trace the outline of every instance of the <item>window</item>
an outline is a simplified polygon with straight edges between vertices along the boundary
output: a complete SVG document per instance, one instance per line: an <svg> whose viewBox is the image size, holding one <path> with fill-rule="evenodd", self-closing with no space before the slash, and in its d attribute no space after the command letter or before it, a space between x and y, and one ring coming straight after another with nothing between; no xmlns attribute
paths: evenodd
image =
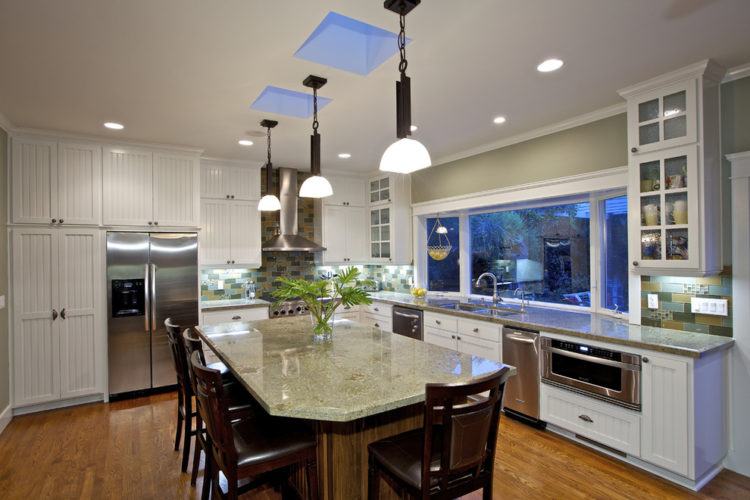
<svg viewBox="0 0 750 500"><path fill-rule="evenodd" d="M471 240L471 294L492 295L492 280L483 280L477 285L476 280L483 272L492 272L498 279L498 290L501 296L512 297L520 290L532 301L590 307L591 303L590 244L590 202L577 203L476 214L468 216Z"/></svg>
<svg viewBox="0 0 750 500"><path fill-rule="evenodd" d="M627 215L627 195L603 199L601 210L603 223L602 234L602 287L601 308L622 312L628 312L628 248Z"/></svg>
<svg viewBox="0 0 750 500"><path fill-rule="evenodd" d="M442 224L448 231L446 235L451 246L451 250L446 258L442 260L436 260L427 255L427 290L433 291L460 292L459 243L459 217L441 217L440 220ZM431 233L437 218L426 218L427 238L427 246L433 244L437 239L436 235ZM446 240L442 238L443 243Z"/></svg>

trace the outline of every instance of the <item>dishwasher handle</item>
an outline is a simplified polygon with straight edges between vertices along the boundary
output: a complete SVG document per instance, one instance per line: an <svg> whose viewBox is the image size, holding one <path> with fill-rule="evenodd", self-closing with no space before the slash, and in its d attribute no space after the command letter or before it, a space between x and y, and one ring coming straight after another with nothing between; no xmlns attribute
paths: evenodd
<svg viewBox="0 0 750 500"><path fill-rule="evenodd" d="M401 312L397 310L394 310L393 313L394 315L403 317L405 318L418 320L420 319L419 315L415 314L408 314Z"/></svg>
<svg viewBox="0 0 750 500"><path fill-rule="evenodd" d="M510 341L529 344L535 344L536 340L537 339L527 337L523 337L515 335L509 334L505 334L505 339L509 340Z"/></svg>

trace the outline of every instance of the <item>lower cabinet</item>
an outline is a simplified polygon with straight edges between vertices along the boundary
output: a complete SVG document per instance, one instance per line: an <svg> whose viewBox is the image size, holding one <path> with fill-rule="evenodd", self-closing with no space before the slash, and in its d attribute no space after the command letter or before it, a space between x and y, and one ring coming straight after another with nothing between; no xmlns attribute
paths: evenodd
<svg viewBox="0 0 750 500"><path fill-rule="evenodd" d="M252 308L222 309L213 311L209 310L202 311L201 324L211 324L231 322L242 322L268 319L268 307L254 307Z"/></svg>
<svg viewBox="0 0 750 500"><path fill-rule="evenodd" d="M12 229L12 246L14 397L14 406L24 406L100 393L104 392L103 381L103 356L105 339L103 278L101 274L103 242L99 230L52 229Z"/></svg>
<svg viewBox="0 0 750 500"><path fill-rule="evenodd" d="M359 306L340 306L335 312L334 316L334 320L343 319L359 322L361 317Z"/></svg>
<svg viewBox="0 0 750 500"><path fill-rule="evenodd" d="M427 312L424 315L424 333L423 338L425 342L471 355L481 357L495 361L501 361L502 356L501 345L502 326L492 322L480 321Z"/></svg>
<svg viewBox="0 0 750 500"><path fill-rule="evenodd" d="M363 323L378 328L386 332L392 332L392 306L389 304L378 302L374 302L371 304L362 306L361 321Z"/></svg>

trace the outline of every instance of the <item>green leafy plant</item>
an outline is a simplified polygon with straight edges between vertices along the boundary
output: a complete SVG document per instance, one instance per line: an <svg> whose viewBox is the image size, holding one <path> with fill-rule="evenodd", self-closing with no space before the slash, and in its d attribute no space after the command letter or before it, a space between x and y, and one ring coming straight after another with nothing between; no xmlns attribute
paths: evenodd
<svg viewBox="0 0 750 500"><path fill-rule="evenodd" d="M372 303L371 299L362 286L372 286L372 280L358 280L361 271L355 267L350 267L345 269L337 275L328 280L309 281L303 279L277 278L276 282L278 286L272 294L279 302L299 298L305 302L315 322L314 331L317 335L331 333L332 328L329 322L338 306L352 306Z"/></svg>

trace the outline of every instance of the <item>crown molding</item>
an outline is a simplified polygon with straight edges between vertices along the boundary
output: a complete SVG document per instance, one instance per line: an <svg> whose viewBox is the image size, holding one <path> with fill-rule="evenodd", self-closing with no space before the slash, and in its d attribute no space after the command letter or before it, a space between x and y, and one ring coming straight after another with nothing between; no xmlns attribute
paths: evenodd
<svg viewBox="0 0 750 500"><path fill-rule="evenodd" d="M253 167L261 167L265 164L263 162L255 160L242 160L226 158L215 157L205 156L201 156L200 159L201 162L205 161L209 162L229 164L238 166Z"/></svg>
<svg viewBox="0 0 750 500"><path fill-rule="evenodd" d="M0 128L4 129L7 133L11 131L13 127L11 123L7 118L1 111L0 114Z"/></svg>
<svg viewBox="0 0 750 500"><path fill-rule="evenodd" d="M731 68L727 71L722 83L725 83L740 79L747 77L750 77L750 62L745 64L741 65Z"/></svg>
<svg viewBox="0 0 750 500"><path fill-rule="evenodd" d="M139 147L177 151L194 154L201 154L205 149L181 145L177 145L158 143L153 143L108 137L74 133L62 131L17 127L13 127L7 132L14 136L33 136L58 140L60 139L78 141L106 145L119 145L131 147Z"/></svg>
<svg viewBox="0 0 750 500"><path fill-rule="evenodd" d="M726 73L726 69L711 59L705 59L698 62L670 72L662 74L642 82L621 89L617 92L624 98L627 99L644 91L649 91L655 88L675 83L688 78L694 78L703 77L711 81L717 82L721 82Z"/></svg>
<svg viewBox="0 0 750 500"><path fill-rule="evenodd" d="M442 157L433 163L434 166L455 161L512 145L566 130L597 121L626 112L626 103L620 103L614 105L581 115L553 124L542 127L513 136L453 154Z"/></svg>

